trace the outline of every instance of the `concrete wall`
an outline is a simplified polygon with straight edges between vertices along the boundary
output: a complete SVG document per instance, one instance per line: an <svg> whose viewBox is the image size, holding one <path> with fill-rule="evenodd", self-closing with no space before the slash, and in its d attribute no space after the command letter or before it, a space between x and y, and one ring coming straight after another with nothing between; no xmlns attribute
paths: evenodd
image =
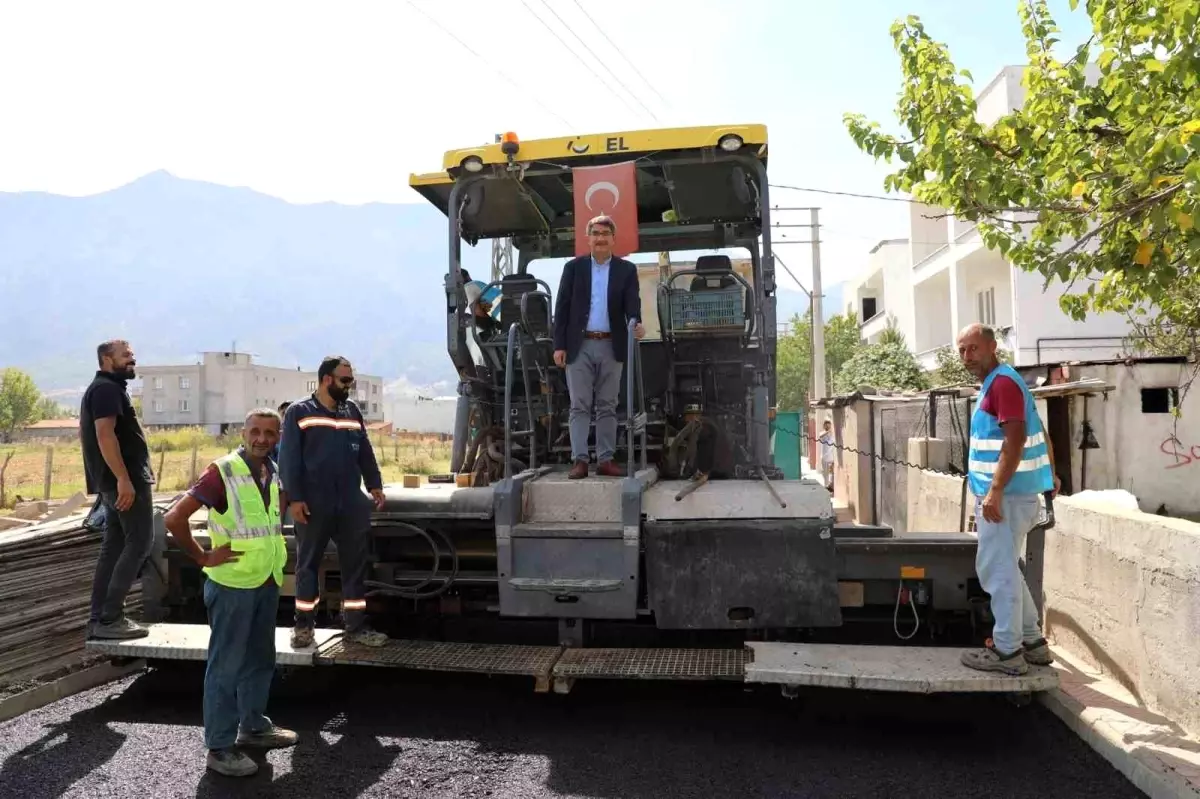
<svg viewBox="0 0 1200 799"><path fill-rule="evenodd" d="M962 517L963 478L931 473L909 467L907 479L908 499L908 529L912 531L936 533L945 532L958 532L969 524L974 509L972 496L968 493L966 517Z"/></svg>
<svg viewBox="0 0 1200 799"><path fill-rule="evenodd" d="M1120 682L1145 706L1181 724L1189 733L1200 733L1200 604L1200 524L1131 511L1069 497L1056 500L1056 527L1047 533L1044 579L1047 632L1055 642Z"/></svg>
<svg viewBox="0 0 1200 799"><path fill-rule="evenodd" d="M1122 488L1136 496L1142 511L1154 512L1164 505L1171 515L1200 516L1200 392L1182 392L1179 418L1170 413L1143 413L1142 389L1175 388L1189 381L1195 366L1190 364L1150 363L1069 366L1071 380L1094 376L1116 386L1105 401L1096 397L1088 398L1086 415L1101 449L1087 450L1086 476L1082 473L1084 452L1080 449L1085 413L1083 397L1072 398L1071 415L1072 447L1071 451L1073 484L1076 490Z"/></svg>
<svg viewBox="0 0 1200 799"><path fill-rule="evenodd" d="M871 403L860 400L851 405L830 409L822 409L817 412L818 423L825 418L831 418L838 448L835 449L834 498L847 504L852 519L861 524L875 524L873 497L871 458L847 451L843 447L850 446L865 453L877 451L871 437L870 415L872 411Z"/></svg>

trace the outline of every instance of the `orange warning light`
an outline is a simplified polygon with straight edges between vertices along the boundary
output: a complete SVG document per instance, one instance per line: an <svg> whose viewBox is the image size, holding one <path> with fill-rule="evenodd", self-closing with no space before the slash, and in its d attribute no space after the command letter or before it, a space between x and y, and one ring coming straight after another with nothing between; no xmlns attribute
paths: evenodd
<svg viewBox="0 0 1200 799"><path fill-rule="evenodd" d="M511 156L516 154L519 150L519 140L516 132L507 132L501 135L501 151L506 155Z"/></svg>

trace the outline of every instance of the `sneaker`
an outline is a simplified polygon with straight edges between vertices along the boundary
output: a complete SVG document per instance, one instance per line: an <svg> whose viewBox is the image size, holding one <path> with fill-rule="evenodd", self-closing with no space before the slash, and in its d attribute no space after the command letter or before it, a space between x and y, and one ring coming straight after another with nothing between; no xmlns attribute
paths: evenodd
<svg viewBox="0 0 1200 799"><path fill-rule="evenodd" d="M1018 649L1014 652L1006 654L995 648L993 641L989 638L984 649L970 650L963 653L961 657L962 664L973 669L981 671L1002 673L1011 676L1018 676L1026 674L1028 670L1028 665L1022 649Z"/></svg>
<svg viewBox="0 0 1200 799"><path fill-rule="evenodd" d="M210 750L207 756L207 768L219 774L231 777L241 777L253 775L258 771L258 766L253 760L243 753L231 748L217 750Z"/></svg>
<svg viewBox="0 0 1200 799"><path fill-rule="evenodd" d="M285 748L295 745L298 741L298 736L296 732L279 727L267 720L271 726L260 732L240 732L236 742L236 746L243 746L266 749Z"/></svg>
<svg viewBox="0 0 1200 799"><path fill-rule="evenodd" d="M1024 655L1025 659L1029 664L1046 666L1053 663L1054 659L1046 639L1043 637L1031 642L1027 642L1023 644Z"/></svg>
<svg viewBox="0 0 1200 799"><path fill-rule="evenodd" d="M296 626L293 630L291 634L290 644L293 649L301 649L311 647L314 643L314 630L310 627Z"/></svg>
<svg viewBox="0 0 1200 799"><path fill-rule="evenodd" d="M381 647L388 643L389 639L385 634L375 631L365 625L353 631L347 631L344 636L344 640L349 642L371 647Z"/></svg>
<svg viewBox="0 0 1200 799"><path fill-rule="evenodd" d="M112 622L99 622L92 627L90 637L94 639L117 640L125 640L145 637L149 635L148 629L134 622L126 616L122 615Z"/></svg>

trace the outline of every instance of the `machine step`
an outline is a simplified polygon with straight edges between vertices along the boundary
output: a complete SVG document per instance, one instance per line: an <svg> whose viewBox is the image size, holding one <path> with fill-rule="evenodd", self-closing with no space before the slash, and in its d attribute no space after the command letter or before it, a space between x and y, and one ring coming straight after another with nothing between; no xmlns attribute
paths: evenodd
<svg viewBox="0 0 1200 799"><path fill-rule="evenodd" d="M553 675L557 678L611 678L701 680L743 680L747 649L677 648L567 648L554 666Z"/></svg>
<svg viewBox="0 0 1200 799"><path fill-rule="evenodd" d="M337 638L320 651L317 661L324 664L380 666L421 670L531 676L544 679L548 677L561 650L561 646L541 646L471 643L394 639L381 647L371 647L353 643Z"/></svg>
<svg viewBox="0 0 1200 799"><path fill-rule="evenodd" d="M746 664L745 682L928 694L933 693L991 692L1006 693L1045 691L1058 688L1058 673L1053 667L1030 665L1027 675L1015 676L977 671L960 664L962 648L815 644L796 644L773 642L748 642L747 646L753 654L752 661Z"/></svg>
<svg viewBox="0 0 1200 799"><path fill-rule="evenodd" d="M513 537L545 538L623 538L623 526L618 522L571 522L552 521L548 522L523 522L513 526L512 533Z"/></svg>
<svg viewBox="0 0 1200 799"><path fill-rule="evenodd" d="M90 639L84 644L88 652L126 658L206 661L211 628L205 624L156 623L148 625L149 635L142 638L126 640L110 640ZM291 628L277 626L275 634L276 664L288 666L311 666L319 649L330 641L341 635L342 631L337 629L319 628L314 631L314 645L303 649L292 649L290 645Z"/></svg>
<svg viewBox="0 0 1200 799"><path fill-rule="evenodd" d="M314 646L301 650L290 649L290 627L276 628L276 664L289 666L354 665L535 677L538 690L548 690L552 679L561 692L577 679L741 680L750 683L915 693L1026 693L1057 689L1059 673L1051 666L1030 666L1027 675L1013 676L975 671L959 663L961 648L748 642L743 648L582 648L394 639L378 649L344 641L341 629L316 629ZM123 641L87 640L88 652L132 659L205 661L210 630L205 624L150 624L148 637Z"/></svg>

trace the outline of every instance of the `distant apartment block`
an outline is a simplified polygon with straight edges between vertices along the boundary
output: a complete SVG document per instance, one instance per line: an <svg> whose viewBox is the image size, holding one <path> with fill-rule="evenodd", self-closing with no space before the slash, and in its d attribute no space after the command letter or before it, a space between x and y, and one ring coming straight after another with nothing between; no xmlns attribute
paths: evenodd
<svg viewBox="0 0 1200 799"><path fill-rule="evenodd" d="M280 403L307 397L315 391L318 383L316 371L304 371L254 364L250 354L237 352L204 352L199 363L188 365L138 366L137 370L141 383L140 391L143 421L149 427L199 426L215 434L242 427L246 412L256 407L277 407ZM381 377L356 373L355 400L368 423L384 420L383 386Z"/></svg>

